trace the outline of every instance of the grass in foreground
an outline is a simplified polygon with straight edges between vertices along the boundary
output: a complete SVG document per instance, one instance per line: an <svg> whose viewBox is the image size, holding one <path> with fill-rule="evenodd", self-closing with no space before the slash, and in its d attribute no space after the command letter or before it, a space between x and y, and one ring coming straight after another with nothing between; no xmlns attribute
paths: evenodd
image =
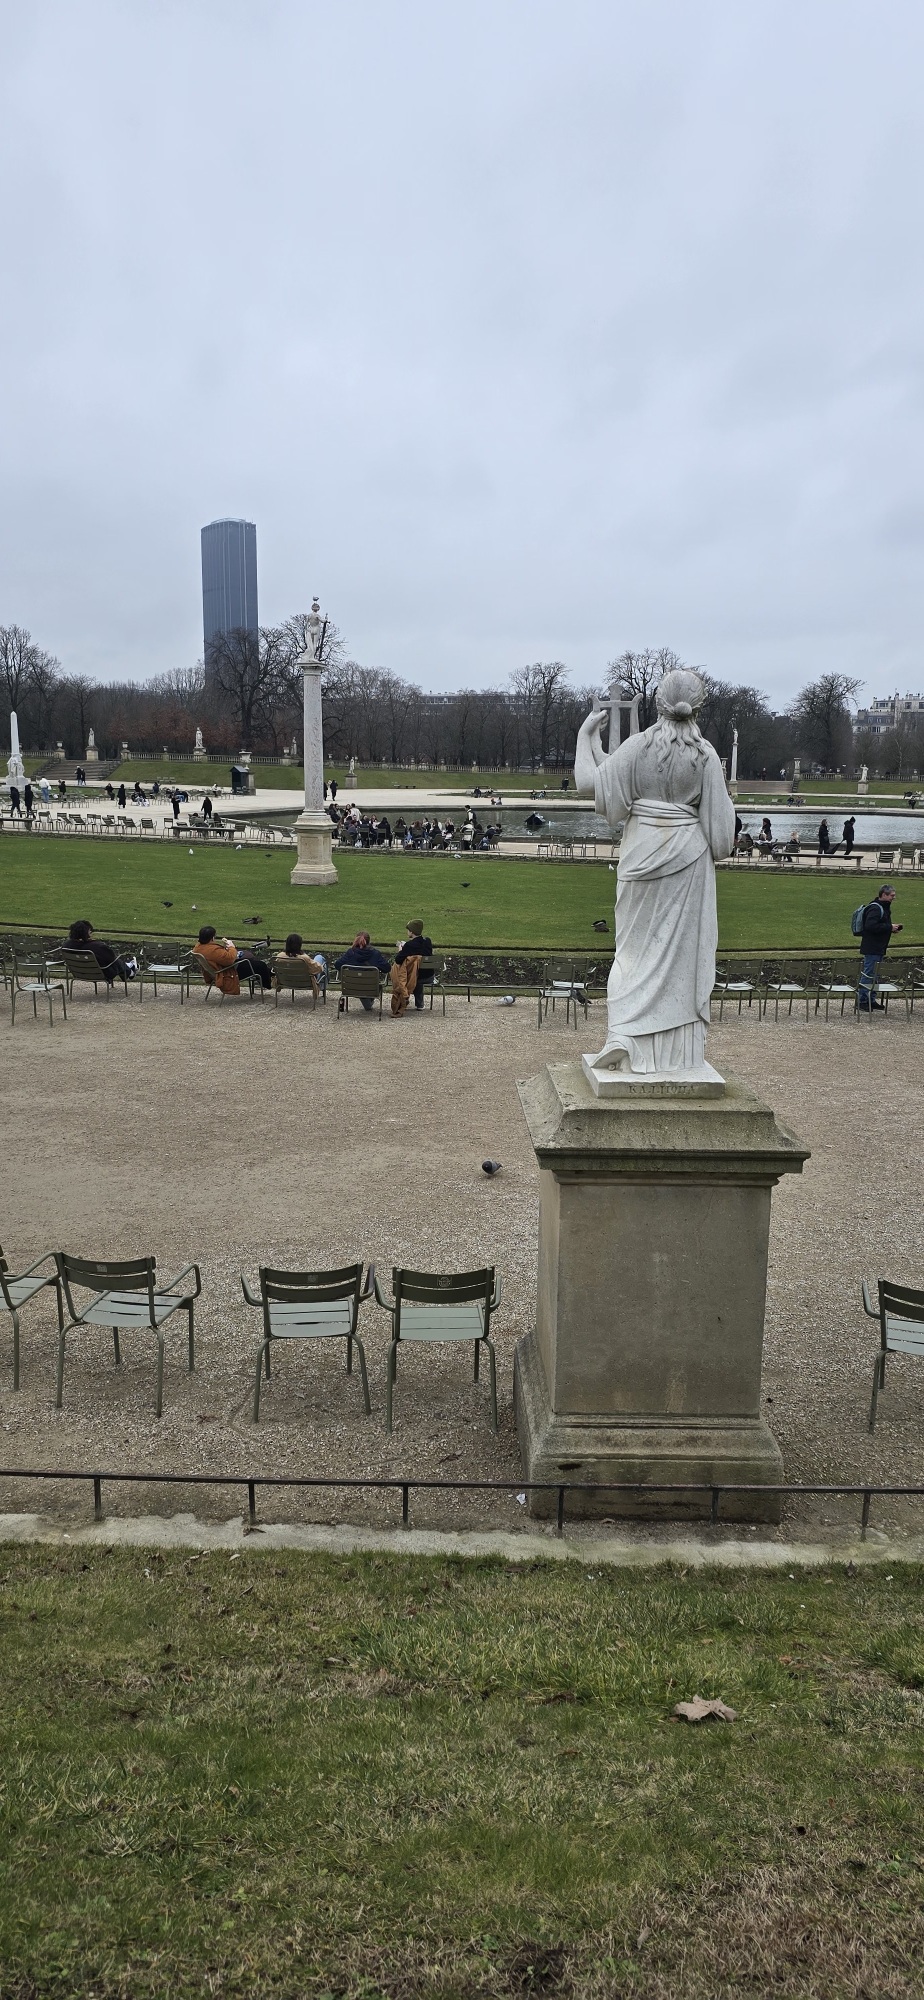
<svg viewBox="0 0 924 2000"><path fill-rule="evenodd" d="M327 889L291 888L292 851L188 847L178 843L13 837L0 840L0 925L62 934L75 916L89 916L100 932L128 939L145 934L191 938L206 920L241 943L248 931L282 937L295 926L317 945L347 941L365 927L386 947L400 937L409 918L423 916L438 949L587 950L607 960L611 951L615 879L604 866L505 860L337 853L338 885ZM850 914L859 900L873 895L876 883L847 877L762 873L756 869L718 875L720 949L727 951L816 950L851 954ZM902 947L924 941L924 880L899 878L896 918L904 922ZM593 934L593 921L602 916L610 926L607 936Z"/></svg>
<svg viewBox="0 0 924 2000"><path fill-rule="evenodd" d="M726 1994L908 1999L920 1993L924 1668L921 1571L909 1568L787 1576L633 1573L439 1560L5 1549L0 1557L4 1676L0 1946L5 2000L92 1994L107 2000L349 1996L358 2000L558 1994L596 2000L715 2000ZM670 1719L673 1703L697 1693L720 1696L740 1712L737 1723L693 1728Z"/></svg>

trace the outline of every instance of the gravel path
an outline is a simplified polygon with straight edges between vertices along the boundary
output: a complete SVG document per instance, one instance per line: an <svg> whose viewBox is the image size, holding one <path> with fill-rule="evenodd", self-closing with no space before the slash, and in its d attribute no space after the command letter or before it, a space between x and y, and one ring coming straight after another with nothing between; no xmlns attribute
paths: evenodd
<svg viewBox="0 0 924 2000"><path fill-rule="evenodd" d="M197 1310L198 1366L193 1379L183 1372L181 1320L168 1355L163 1420L154 1419L154 1357L136 1337L118 1374L104 1332L72 1337L62 1413L54 1412L55 1325L52 1295L24 1315L22 1391L12 1394L9 1321L0 1320L0 1458L7 1466L110 1465L142 1470L518 1477L511 1389L513 1343L532 1323L535 1280L538 1174L514 1087L517 1078L596 1043L595 1026L576 1036L559 1015L537 1036L532 1006L449 1000L448 1009L392 1022L285 1004L179 1002L176 991L139 1003L75 992L66 1028L23 1015L7 1041L3 1244L16 1269L54 1245L111 1258L154 1250L164 1274L198 1258L205 1288ZM860 1310L860 1275L924 1283L921 1146L924 1123L924 1015L875 1022L728 1019L710 1038L711 1060L752 1084L813 1150L804 1177L785 1180L775 1194L764 1391L789 1478L923 1482L924 1369L895 1362L874 1439L865 1430L876 1331ZM348 1381L334 1345L282 1355L264 1395L260 1427L249 1422L258 1316L243 1305L238 1274L262 1262L310 1266L372 1258L388 1279L393 1261L433 1268L496 1262L506 1286L497 1328L501 1429L492 1435L484 1383L473 1385L467 1356L451 1350L410 1351L402 1361L393 1437L384 1433L385 1316L364 1309L374 1416L364 1418L357 1375ZM394 1520L395 1497L279 1495L264 1507L271 1519ZM229 1514L240 1504L234 1495L139 1486L118 1495L118 1511ZM417 1525L520 1521L513 1497L419 1499ZM0 1505L86 1513L87 1494L6 1482ZM785 1522L788 1534L856 1522L856 1505L803 1503ZM909 1507L880 1504L879 1527L921 1526ZM479 1166L491 1154L504 1171L489 1181Z"/></svg>

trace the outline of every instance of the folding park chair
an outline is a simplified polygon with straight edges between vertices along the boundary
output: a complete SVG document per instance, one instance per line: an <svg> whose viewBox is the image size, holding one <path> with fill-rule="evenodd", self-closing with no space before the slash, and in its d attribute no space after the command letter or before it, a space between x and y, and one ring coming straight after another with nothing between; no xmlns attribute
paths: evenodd
<svg viewBox="0 0 924 2000"><path fill-rule="evenodd" d="M56 1265L53 1272L40 1275L42 1266L54 1261L54 1253L47 1253L25 1271L17 1275L10 1272L8 1262L0 1246L0 1297L13 1322L13 1390L18 1391L20 1384L20 1315L22 1307L46 1287L53 1286L56 1294L59 1332L63 1324L63 1302L61 1284Z"/></svg>
<svg viewBox="0 0 924 2000"><path fill-rule="evenodd" d="M267 1382L271 1376L270 1350L274 1341L346 1339L346 1374L352 1374L354 1342L358 1353L366 1415L371 1414L365 1351L357 1330L360 1304L371 1295L374 1273L371 1265L363 1288L363 1264L312 1272L285 1271L259 1267L259 1293L254 1292L242 1274L241 1281L245 1302L263 1311L263 1337L258 1346L253 1412L253 1423L259 1423L261 1383L264 1366Z"/></svg>
<svg viewBox="0 0 924 2000"><path fill-rule="evenodd" d="M219 985L219 975L209 962L194 950L189 957L190 969L194 964L201 972L206 986L205 999L207 1003L213 989L218 990L220 1001L226 998L225 989ZM255 988L260 992L261 1002L264 998L264 987L256 974L246 972L241 965L226 968L230 971L237 971L240 983L247 986L252 1001Z"/></svg>
<svg viewBox="0 0 924 2000"><path fill-rule="evenodd" d="M806 1008L806 1022L809 1018L810 991L808 987L799 981L782 979L766 981L764 995L764 1015L766 1019L770 996L774 996L775 1010L775 1021L779 1019L780 1000L788 1001L788 1014L791 1016L795 999L804 1000Z"/></svg>
<svg viewBox="0 0 924 2000"><path fill-rule="evenodd" d="M864 1309L869 1317L878 1320L880 1328L880 1349L876 1357L868 1428L871 1433L875 1428L878 1398L885 1385L885 1367L887 1355L900 1353L924 1358L924 1291L900 1286L880 1279L878 1283L878 1310L872 1306L866 1281L862 1285Z"/></svg>
<svg viewBox="0 0 924 2000"><path fill-rule="evenodd" d="M92 952L64 949L62 954L69 994L72 995L74 983L93 983L96 996L101 983L104 987L108 1002L115 979L119 980L127 997L128 983L124 975L111 968L107 968L113 975L111 980L106 978L106 973Z"/></svg>
<svg viewBox="0 0 924 2000"><path fill-rule="evenodd" d="M343 1012L349 1012L349 998L378 1000L379 1019L382 1013L383 980L378 968L374 966L357 967L344 965L340 970L339 977L341 995L345 1003Z"/></svg>
<svg viewBox="0 0 924 2000"><path fill-rule="evenodd" d="M443 1015L445 1016L446 1006L446 995L443 981L446 968L444 964L438 971L435 956L421 956L418 961L418 985L420 990L429 995L429 1007L432 1012L434 993L438 992L441 998ZM421 973L429 973L429 977L421 983Z"/></svg>
<svg viewBox="0 0 924 2000"><path fill-rule="evenodd" d="M190 954L170 961L159 961L143 959L138 971L139 1003L143 1003L144 981L149 981L153 984L155 1000L158 993L158 986L179 986L181 1006L189 994L192 959Z"/></svg>
<svg viewBox="0 0 924 2000"><path fill-rule="evenodd" d="M55 1258L70 1317L68 1325L60 1327L59 1338L56 1407L62 1407L66 1332L90 1325L104 1325L112 1328L116 1367L121 1365L119 1330L150 1329L158 1341L157 1418L162 1415L164 1348L164 1324L178 1309L186 1311L188 1323L188 1372L194 1371L194 1300L202 1292L199 1266L191 1263L163 1285L155 1284L156 1259L150 1256L123 1262L107 1262L77 1258L58 1251ZM74 1301L73 1287L92 1292L87 1305L80 1307ZM178 1293L172 1289L191 1274L195 1277L195 1290Z"/></svg>
<svg viewBox="0 0 924 2000"><path fill-rule="evenodd" d="M32 997L34 1018L37 1018L37 1001L40 996L48 1000L50 1025L53 1025L53 1002L56 997L60 999L65 1022L67 1018L67 987L65 978L49 977L48 965L44 959L21 959L14 957L10 978L11 1008L11 1026L15 1026L17 999L21 993Z"/></svg>
<svg viewBox="0 0 924 2000"><path fill-rule="evenodd" d="M761 991L756 977L752 977L752 968L743 966L717 969L713 991L719 995L720 1012L718 1016L722 1021L725 1001L737 1001L740 1016L745 998L750 1009L756 993L758 1001L758 1020L761 1015ZM739 972L744 976L732 977L733 972Z"/></svg>
<svg viewBox="0 0 924 2000"><path fill-rule="evenodd" d="M273 967L275 990L275 1003L278 1008L280 992L289 990L293 1006L297 991L310 991L313 998L313 1010L316 1009L319 991L326 1005L326 973L315 973L312 978L312 969L306 961L296 958L287 960L275 960Z"/></svg>
<svg viewBox="0 0 924 2000"><path fill-rule="evenodd" d="M818 1014L823 996L825 1007L825 1019L828 1020L831 1001L840 1000L841 1016L843 1016L848 998L852 1000L855 1008L857 993L857 978L850 976L850 961L846 961L832 967L829 977L819 980L815 1000L815 1014Z"/></svg>
<svg viewBox="0 0 924 2000"><path fill-rule="evenodd" d="M597 970L596 966L588 968L582 977L573 963L565 960L553 960L546 964L538 995L538 1028L542 1027L543 1021L547 1016L550 1002L554 1013L557 1000L566 999L566 1025L573 1006L574 1012L574 1029L578 1027L578 1008L582 1006L586 1023L589 1003L586 987Z"/></svg>
<svg viewBox="0 0 924 2000"><path fill-rule="evenodd" d="M393 1301L383 1295L373 1268L374 1289L378 1304L392 1316L392 1334L386 1374L386 1428L391 1433L393 1388L396 1377L398 1347L404 1341L435 1343L472 1341L474 1345L474 1381L479 1379L480 1348L483 1344L489 1357L491 1412L494 1431L498 1429L495 1350L490 1337L491 1317L500 1304L502 1285L493 1267L455 1274L428 1273L399 1268L393 1269Z"/></svg>

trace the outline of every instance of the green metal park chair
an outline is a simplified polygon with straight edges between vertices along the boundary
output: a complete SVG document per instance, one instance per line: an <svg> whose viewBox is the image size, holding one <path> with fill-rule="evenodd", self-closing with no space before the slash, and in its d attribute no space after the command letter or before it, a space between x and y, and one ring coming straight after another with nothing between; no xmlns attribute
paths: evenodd
<svg viewBox="0 0 924 2000"><path fill-rule="evenodd" d="M199 1266L191 1263L163 1285L156 1284L156 1258L148 1257L118 1262L82 1259L58 1251L56 1261L70 1317L67 1326L62 1323L59 1334L56 1408L62 1407L66 1333L90 1326L106 1326L112 1329L116 1367L121 1366L120 1331L151 1330L158 1343L157 1418L162 1415L165 1323L179 1310L186 1311L188 1326L188 1372L194 1371L194 1300L202 1292ZM195 1278L195 1290L176 1292L173 1288L191 1275ZM91 1297L82 1308L75 1302L74 1289L90 1291Z"/></svg>
<svg viewBox="0 0 924 2000"><path fill-rule="evenodd" d="M191 974L194 968L194 960L192 954L178 955L171 959L149 959L145 954L138 969L139 1003L143 1003L145 982L151 982L156 1000L159 987L179 986L181 1004L189 997Z"/></svg>
<svg viewBox="0 0 924 2000"><path fill-rule="evenodd" d="M20 1314L23 1306L45 1288L54 1287L56 1295L59 1331L63 1323L63 1302L61 1284L53 1253L47 1253L24 1271L16 1275L11 1272L6 1258L0 1246L0 1294L5 1310L10 1314L13 1324L13 1389L18 1391L20 1384ZM41 1269L50 1263L55 1266L51 1272Z"/></svg>
<svg viewBox="0 0 924 2000"><path fill-rule="evenodd" d="M382 976L375 966L353 966L344 965L339 972L341 1003L338 1014L349 1012L349 999L378 1001L379 1017L382 1013L382 997L384 989Z"/></svg>
<svg viewBox="0 0 924 2000"><path fill-rule="evenodd" d="M360 1304L371 1295L375 1272L370 1265L364 1286L362 1262L349 1266L310 1272L277 1270L260 1267L258 1294L251 1288L242 1273L241 1282L246 1303L263 1311L263 1334L258 1346L253 1411L253 1423L259 1422L261 1385L264 1368L267 1382L271 1377L270 1350L275 1341L346 1339L346 1373L352 1373L354 1343L358 1354L366 1415L371 1413L365 1350L357 1331Z"/></svg>
<svg viewBox="0 0 924 2000"><path fill-rule="evenodd" d="M56 976L53 970L56 961L48 962L43 957L15 954L10 978L11 1012L11 1026L15 1026L17 1000L24 995L32 998L34 1018L37 1018L37 1002L40 997L48 1002L50 1026L54 1022L53 1005L55 998L60 999L65 1022L67 1018L67 989L66 976Z"/></svg>
<svg viewBox="0 0 924 2000"><path fill-rule="evenodd" d="M474 1381L479 1379L480 1347L486 1348L490 1371L490 1394L493 1429L497 1431L496 1358L490 1335L491 1316L500 1305L502 1285L493 1267L449 1275L398 1268L393 1269L393 1300L384 1295L373 1270L376 1301L391 1316L392 1330L386 1377L386 1430L392 1431L393 1388L396 1377L398 1347L405 1342L422 1342L430 1345L471 1341L474 1347Z"/></svg>
<svg viewBox="0 0 924 2000"><path fill-rule="evenodd" d="M120 983L127 998L128 983L123 973L110 966L103 970L93 952L65 948L61 955L70 996L76 983L93 983L96 995L102 984L108 1002L116 979Z"/></svg>
<svg viewBox="0 0 924 2000"><path fill-rule="evenodd" d="M880 1328L880 1348L875 1360L872 1396L868 1428L871 1433L875 1428L879 1393L884 1389L886 1356L890 1354L904 1354L924 1358L924 1291L895 1285L889 1281L878 1280L878 1310L872 1306L866 1281L862 1285L864 1309L869 1317L878 1320Z"/></svg>

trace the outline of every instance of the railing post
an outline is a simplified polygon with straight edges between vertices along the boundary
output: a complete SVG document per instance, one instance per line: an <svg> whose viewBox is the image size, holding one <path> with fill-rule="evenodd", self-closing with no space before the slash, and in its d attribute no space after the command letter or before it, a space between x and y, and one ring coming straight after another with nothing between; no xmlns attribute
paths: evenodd
<svg viewBox="0 0 924 2000"><path fill-rule="evenodd" d="M404 1482L401 1489L402 1495L402 1527L407 1528L409 1524L409 1484Z"/></svg>
<svg viewBox="0 0 924 2000"><path fill-rule="evenodd" d="M103 1520L103 1516L101 1490L102 1483L101 1479L98 1475L93 1478L94 1502L94 1519L97 1524Z"/></svg>
<svg viewBox="0 0 924 2000"><path fill-rule="evenodd" d="M256 1524L255 1482L252 1480L248 1482L248 1524L250 1528L254 1528Z"/></svg>
<svg viewBox="0 0 924 2000"><path fill-rule="evenodd" d="M867 1533L871 1504L872 1492L870 1488L864 1490L861 1520L861 1540L865 1541L867 1537Z"/></svg>
<svg viewBox="0 0 924 2000"><path fill-rule="evenodd" d="M562 1484L558 1489L557 1510L557 1531L559 1535L563 1534L565 1502L565 1488Z"/></svg>

